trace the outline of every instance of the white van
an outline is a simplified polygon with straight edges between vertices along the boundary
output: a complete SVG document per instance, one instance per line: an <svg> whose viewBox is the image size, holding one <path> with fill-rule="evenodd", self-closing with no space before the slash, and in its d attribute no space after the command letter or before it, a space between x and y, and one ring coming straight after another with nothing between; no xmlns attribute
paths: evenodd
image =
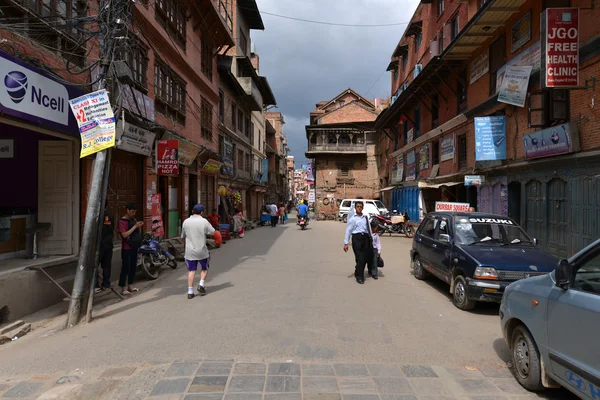
<svg viewBox="0 0 600 400"><path fill-rule="evenodd" d="M382 202L378 200L366 199L345 199L340 203L338 218L344 222L347 222L347 218L349 210L354 207L354 203L358 201L363 202L365 206L363 212L371 216L376 214L381 215L387 214L388 210Z"/></svg>

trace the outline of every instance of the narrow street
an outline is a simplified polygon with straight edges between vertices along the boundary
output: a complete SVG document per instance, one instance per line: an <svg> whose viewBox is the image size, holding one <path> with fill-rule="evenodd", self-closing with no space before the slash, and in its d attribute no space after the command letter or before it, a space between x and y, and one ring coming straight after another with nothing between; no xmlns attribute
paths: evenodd
<svg viewBox="0 0 600 400"><path fill-rule="evenodd" d="M261 228L248 232L245 238L231 241L212 253L212 267L207 286L210 295L187 300L184 265L174 271L162 270L163 276L132 298L97 311L93 323L67 330L40 329L0 348L0 398L18 381L34 382L35 396L52 387L61 376L78 376L69 380L78 390L98 383L104 388L93 395L74 398L144 398L150 394L156 382L175 367L190 370L174 376L194 375L201 360L224 360L228 376L233 362L275 363L280 362L302 365L302 371L309 364L335 365L336 376L343 376L341 363L359 366L376 364L381 368L400 368L407 377L435 377L436 384L427 389L418 386L406 387L407 392L452 395L489 394L530 396L510 376L504 362L508 351L501 337L496 305L479 306L471 313L458 310L452 305L446 286L437 282L421 282L412 278L407 255L412 241L402 237L382 237L383 254L386 264L378 281L368 279L364 286L356 284L352 276L353 256L342 252L342 241L345 224L337 222L315 222L305 231L298 230L292 218L286 226ZM109 394L122 383L122 378L132 379L139 387L129 395ZM456 386L455 378L478 378L463 386ZM110 386L106 380L95 381L101 375L117 378ZM258 364L258 375L265 375L264 364ZM498 378L501 384L494 386L488 378ZM121 385L121 390L133 390L131 385ZM189 361L183 364L168 365L175 361ZM301 392L292 385L292 390L275 390ZM361 371L347 375L363 376ZM64 394L53 398L71 398ZM341 394L345 392L338 378ZM329 390L338 393L338 386ZM38 398L30 393L26 398Z"/></svg>

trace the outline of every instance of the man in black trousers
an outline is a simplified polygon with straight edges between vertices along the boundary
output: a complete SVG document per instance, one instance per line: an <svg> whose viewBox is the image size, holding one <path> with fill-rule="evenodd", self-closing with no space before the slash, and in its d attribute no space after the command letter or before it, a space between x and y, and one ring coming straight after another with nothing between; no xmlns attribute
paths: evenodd
<svg viewBox="0 0 600 400"><path fill-rule="evenodd" d="M355 276L357 283L364 284L364 270L367 263L370 264L373 257L373 249L371 233L367 216L363 214L364 202L357 201L355 204L355 213L347 222L347 226L343 249L346 253L349 247L350 237L352 237L352 248L354 252L356 264L355 269Z"/></svg>
<svg viewBox="0 0 600 400"><path fill-rule="evenodd" d="M108 203L108 199L106 199L105 208L102 223L102 234L99 252L99 263L102 269L102 284L100 285L99 275L96 280L96 287L95 291L98 292L103 291L110 288L111 278L111 271L113 251L114 227L114 218L109 211Z"/></svg>

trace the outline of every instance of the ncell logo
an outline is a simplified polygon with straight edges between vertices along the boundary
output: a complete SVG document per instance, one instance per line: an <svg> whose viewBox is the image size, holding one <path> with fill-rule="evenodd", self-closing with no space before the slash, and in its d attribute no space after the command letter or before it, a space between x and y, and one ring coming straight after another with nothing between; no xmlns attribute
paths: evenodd
<svg viewBox="0 0 600 400"><path fill-rule="evenodd" d="M28 84L27 76L19 71L12 71L5 76L4 81L8 94L12 101L17 104L21 102L25 97L27 92Z"/></svg>

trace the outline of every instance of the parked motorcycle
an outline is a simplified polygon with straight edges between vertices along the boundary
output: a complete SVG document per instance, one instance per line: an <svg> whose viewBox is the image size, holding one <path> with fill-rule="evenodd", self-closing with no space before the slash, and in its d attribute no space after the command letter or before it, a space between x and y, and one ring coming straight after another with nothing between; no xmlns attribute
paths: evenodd
<svg viewBox="0 0 600 400"><path fill-rule="evenodd" d="M173 269L177 269L177 264L175 257L161 247L159 239L152 235L146 233L143 237L141 246L138 250L138 268L141 268L144 275L153 280L158 278L159 274L159 270L162 266L167 265Z"/></svg>
<svg viewBox="0 0 600 400"><path fill-rule="evenodd" d="M305 216L298 216L298 225L302 228L300 229L305 230L308 225L308 218Z"/></svg>
<svg viewBox="0 0 600 400"><path fill-rule="evenodd" d="M409 222L410 218L406 210L403 214L396 213L398 212L395 209L392 214L384 215L374 215L373 218L377 221L379 229L382 234L387 233L391 235L395 233L407 235L405 236L411 239L414 235L414 230L412 226Z"/></svg>

